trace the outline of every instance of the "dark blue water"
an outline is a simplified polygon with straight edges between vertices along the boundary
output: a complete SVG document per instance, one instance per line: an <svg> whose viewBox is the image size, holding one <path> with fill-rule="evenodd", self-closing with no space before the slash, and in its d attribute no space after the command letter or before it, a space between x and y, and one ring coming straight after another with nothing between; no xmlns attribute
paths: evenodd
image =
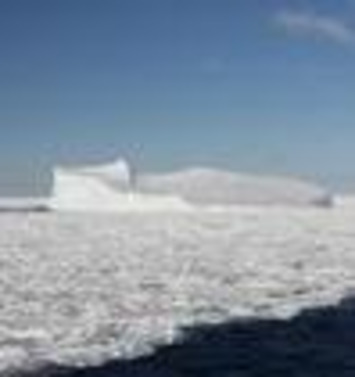
<svg viewBox="0 0 355 377"><path fill-rule="evenodd" d="M29 374L19 373L11 375L18 377L211 377L343 377L355 377L355 299L349 297L335 306L306 310L289 320L268 320L246 319L213 325L197 327L186 329L184 337L175 344L157 348L154 354L128 361L112 360L98 367L84 368L63 368L53 365Z"/></svg>

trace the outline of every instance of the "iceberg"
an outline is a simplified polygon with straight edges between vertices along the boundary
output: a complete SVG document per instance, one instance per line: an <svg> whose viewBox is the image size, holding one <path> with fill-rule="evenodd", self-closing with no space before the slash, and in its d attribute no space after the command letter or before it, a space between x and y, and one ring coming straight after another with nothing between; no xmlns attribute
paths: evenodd
<svg viewBox="0 0 355 377"><path fill-rule="evenodd" d="M94 211L167 210L184 210L198 207L244 205L294 205L320 206L331 205L332 199L328 192L314 184L291 178L253 175L203 168L192 168L176 172L153 174L148 173L136 174L126 160L120 158L110 163L92 166L72 167L58 167L54 169L54 174L52 194L49 200L49 208L55 210Z"/></svg>
<svg viewBox="0 0 355 377"><path fill-rule="evenodd" d="M182 197L187 201L195 204L206 205L281 205L304 206L328 206L332 204L332 195L321 187L314 183L291 177L241 173L220 170L208 168L190 168L176 172L161 174L146 174L137 177L138 185L142 191L177 195Z"/></svg>
<svg viewBox="0 0 355 377"><path fill-rule="evenodd" d="M124 159L119 159L114 162L102 165L72 168L67 168L59 167L54 170L53 190L48 204L50 209L56 210L87 211L126 211L137 210L141 211L162 210L185 210L190 207L183 199L171 194L166 194L144 193L137 190L135 184L134 174L129 164Z"/></svg>

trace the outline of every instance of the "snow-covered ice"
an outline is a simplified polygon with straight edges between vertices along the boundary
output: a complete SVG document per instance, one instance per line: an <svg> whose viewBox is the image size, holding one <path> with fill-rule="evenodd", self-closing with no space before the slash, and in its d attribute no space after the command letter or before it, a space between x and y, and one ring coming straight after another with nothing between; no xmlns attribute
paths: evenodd
<svg viewBox="0 0 355 377"><path fill-rule="evenodd" d="M342 207L330 209L273 207L244 207L228 210L219 209L169 213L93 214L48 213L0 214L0 371L12 368L28 368L49 362L71 365L95 364L114 357L131 357L151 352L156 344L171 343L183 326L199 323L222 322L229 319L248 316L265 317L289 317L303 308L335 303L344 296L352 293L355 287L355 210L346 210Z"/></svg>

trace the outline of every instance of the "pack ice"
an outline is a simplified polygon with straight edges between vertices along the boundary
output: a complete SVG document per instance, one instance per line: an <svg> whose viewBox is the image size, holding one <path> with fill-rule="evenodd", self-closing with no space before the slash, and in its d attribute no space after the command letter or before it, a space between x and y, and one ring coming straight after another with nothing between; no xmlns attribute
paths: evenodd
<svg viewBox="0 0 355 377"><path fill-rule="evenodd" d="M220 322L241 317L285 317L293 315L303 308L332 303L353 292L355 284L355 255L353 251L355 211L340 208L244 207L231 210L211 211L207 210L133 213L95 213L79 212L9 213L0 215L0 374L8 370L33 368L48 363L71 365L92 365L114 358L130 358L153 351L156 344L170 343L178 336L181 328L199 323Z"/></svg>

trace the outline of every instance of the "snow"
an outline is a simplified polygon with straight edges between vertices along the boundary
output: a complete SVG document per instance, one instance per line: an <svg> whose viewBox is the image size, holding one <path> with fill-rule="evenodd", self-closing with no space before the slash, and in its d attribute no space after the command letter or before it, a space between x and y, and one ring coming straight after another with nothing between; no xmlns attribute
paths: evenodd
<svg viewBox="0 0 355 377"><path fill-rule="evenodd" d="M157 344L165 344L174 341L183 326L199 323L218 323L229 319L248 316L267 318L274 317L289 317L303 308L335 303L355 288L354 222L355 211L341 207L332 209L276 207L244 207L215 211L205 210L164 213L108 213L94 214L48 213L0 214L0 372L14 368L29 368L49 362L70 365L93 365L114 357L129 358L151 352Z"/></svg>

